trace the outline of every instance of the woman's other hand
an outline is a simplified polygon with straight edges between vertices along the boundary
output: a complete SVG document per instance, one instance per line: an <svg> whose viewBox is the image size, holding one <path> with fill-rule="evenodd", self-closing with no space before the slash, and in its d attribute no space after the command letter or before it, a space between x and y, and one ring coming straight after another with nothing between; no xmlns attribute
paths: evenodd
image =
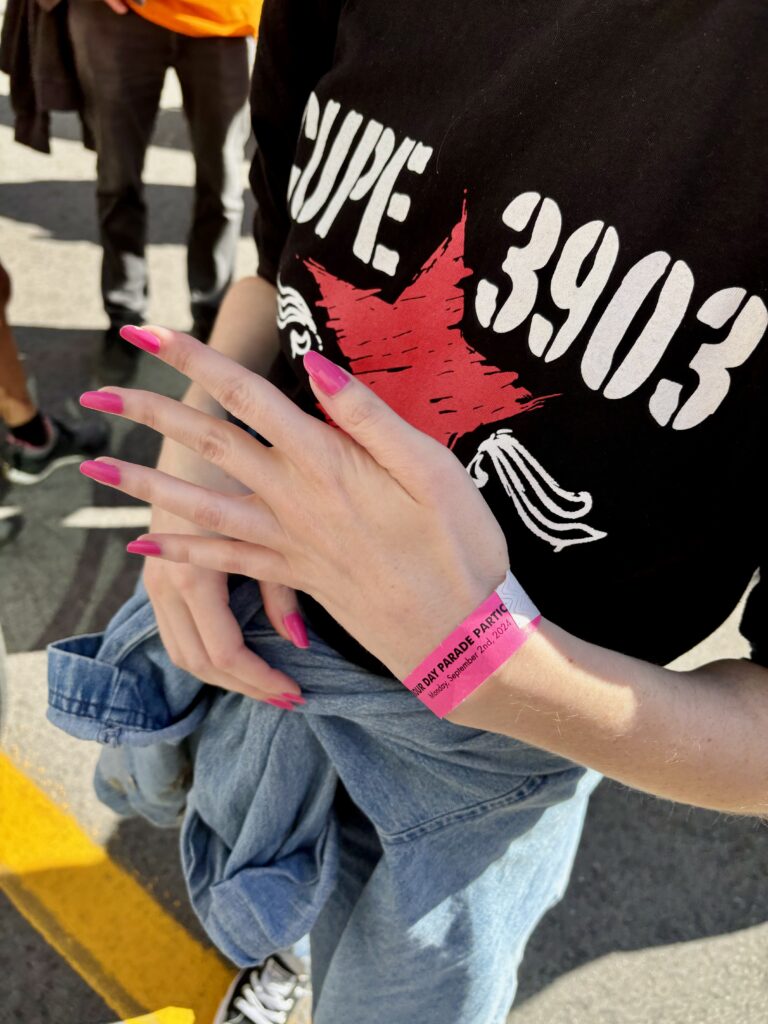
<svg viewBox="0 0 768 1024"><path fill-rule="evenodd" d="M230 608L226 572L190 564L149 558L145 565L144 582L154 609L163 643L173 663L204 682L264 700L299 697L300 691L292 680L271 668L245 645L240 628ZM193 452L172 441L165 441L158 463L159 470L174 477L223 493L240 494L246 491L237 481ZM306 634L294 590L280 584L261 582L260 586L266 614L278 633L301 648L307 646ZM152 508L151 531L162 533L183 533L205 538L211 534L154 504ZM194 404L216 418L226 415L218 404L202 396L195 390Z"/></svg>

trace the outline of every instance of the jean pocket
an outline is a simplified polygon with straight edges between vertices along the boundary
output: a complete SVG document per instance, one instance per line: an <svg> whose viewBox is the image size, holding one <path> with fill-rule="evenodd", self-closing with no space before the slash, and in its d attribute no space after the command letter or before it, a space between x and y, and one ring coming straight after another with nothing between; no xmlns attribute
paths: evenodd
<svg viewBox="0 0 768 1024"><path fill-rule="evenodd" d="M513 788L497 796L463 805L452 810L421 821L398 831L379 833L382 841L388 844L406 843L451 826L467 824L504 809L530 801L547 784L548 776L542 775L533 775L519 779Z"/></svg>

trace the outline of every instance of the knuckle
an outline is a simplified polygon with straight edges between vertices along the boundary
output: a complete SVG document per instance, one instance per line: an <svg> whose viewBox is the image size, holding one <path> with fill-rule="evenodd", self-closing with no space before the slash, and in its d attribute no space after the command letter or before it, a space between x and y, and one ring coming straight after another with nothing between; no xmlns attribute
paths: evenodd
<svg viewBox="0 0 768 1024"><path fill-rule="evenodd" d="M221 671L228 673L236 666L239 652L230 648L219 648L211 652L211 660L215 667Z"/></svg>
<svg viewBox="0 0 768 1024"><path fill-rule="evenodd" d="M237 418L245 421L252 408L252 398L250 389L245 379L241 376L234 376L224 381L218 388L216 397L222 406Z"/></svg>
<svg viewBox="0 0 768 1024"><path fill-rule="evenodd" d="M199 501L195 509L194 522L206 530L212 532L219 532L224 520L224 515L223 511L217 502L210 499L206 498Z"/></svg>
<svg viewBox="0 0 768 1024"><path fill-rule="evenodd" d="M282 583L261 579L259 584L265 609L270 617L280 618L298 610L295 594L292 588Z"/></svg>
<svg viewBox="0 0 768 1024"><path fill-rule="evenodd" d="M424 462L422 470L424 482L429 486L444 487L446 482L446 474L459 469L464 472L464 468L448 450L441 446L431 453L429 460Z"/></svg>
<svg viewBox="0 0 768 1024"><path fill-rule="evenodd" d="M446 484L446 479L451 480L451 474L459 470L463 473L467 473L464 467L448 448L437 441L425 447L421 446L415 456L418 461L420 475L424 484L428 486L438 486L442 491Z"/></svg>
<svg viewBox="0 0 768 1024"><path fill-rule="evenodd" d="M216 429L212 429L200 439L199 446L199 452L204 459L216 465L220 465L228 463L231 451L231 444L230 439L221 431Z"/></svg>
<svg viewBox="0 0 768 1024"><path fill-rule="evenodd" d="M353 430L370 427L376 423L379 417L379 410L377 405L366 396L360 398L352 404L345 414L344 420Z"/></svg>
<svg viewBox="0 0 768 1024"><path fill-rule="evenodd" d="M172 664L177 667L184 667L180 664L183 660L181 653L172 638L165 632L164 628L159 627L158 632L164 648Z"/></svg>
<svg viewBox="0 0 768 1024"><path fill-rule="evenodd" d="M320 438L313 447L312 458L307 465L299 467L290 467L297 489L301 487L308 476L330 487L338 485L350 457L345 445L339 443L339 438L335 437L328 438Z"/></svg>
<svg viewBox="0 0 768 1024"><path fill-rule="evenodd" d="M132 473L133 478L132 483L131 494L140 500L152 506L157 505L158 491L152 474L144 471L143 467L139 467L133 466Z"/></svg>
<svg viewBox="0 0 768 1024"><path fill-rule="evenodd" d="M210 671L210 662L202 655L196 654L185 658L185 665L179 666L192 675L201 680Z"/></svg>
<svg viewBox="0 0 768 1024"><path fill-rule="evenodd" d="M135 418L141 423L154 430L157 429L157 417L153 402L154 396L145 391L137 391L131 396L134 404Z"/></svg>
<svg viewBox="0 0 768 1024"><path fill-rule="evenodd" d="M179 591L186 600L190 607L194 606L195 611L204 604L210 597L210 585L206 576L196 567L186 567L183 575L179 577Z"/></svg>
<svg viewBox="0 0 768 1024"><path fill-rule="evenodd" d="M235 541L227 546L222 555L221 560L221 570L231 574L242 574L245 566L249 561L242 550L242 545Z"/></svg>
<svg viewBox="0 0 768 1024"><path fill-rule="evenodd" d="M170 638L163 637L161 633L166 652L173 665L184 671L189 671L188 664L189 660L178 647Z"/></svg>
<svg viewBox="0 0 768 1024"><path fill-rule="evenodd" d="M163 599L165 591L166 574L162 571L164 567L161 562L157 560L147 559L147 563L144 569L144 585L151 602L153 605Z"/></svg>

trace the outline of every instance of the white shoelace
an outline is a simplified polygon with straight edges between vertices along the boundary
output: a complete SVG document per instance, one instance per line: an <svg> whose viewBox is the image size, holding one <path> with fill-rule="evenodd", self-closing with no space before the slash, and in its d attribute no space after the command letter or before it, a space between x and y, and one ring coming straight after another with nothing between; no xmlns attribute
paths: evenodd
<svg viewBox="0 0 768 1024"><path fill-rule="evenodd" d="M245 1020L257 1024L285 1024L287 1014L295 1004L295 999L291 998L296 982L295 978L289 976L270 958L260 972L256 968L249 974L249 984L244 985L234 1004L239 1013L224 1024L242 1024Z"/></svg>

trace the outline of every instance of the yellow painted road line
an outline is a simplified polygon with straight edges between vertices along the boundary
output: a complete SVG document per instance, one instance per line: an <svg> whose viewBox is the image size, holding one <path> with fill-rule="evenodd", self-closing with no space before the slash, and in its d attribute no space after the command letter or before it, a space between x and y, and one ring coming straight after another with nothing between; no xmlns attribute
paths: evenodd
<svg viewBox="0 0 768 1024"><path fill-rule="evenodd" d="M171 1018L158 1016L180 1007L192 1015L177 1024L209 1024L234 972L212 949L206 949L161 907L133 877L110 860L106 852L83 832L78 823L35 785L7 757L0 752L0 887L26 918L120 1017L128 1018L149 1012L163 1024L171 1024Z"/></svg>
<svg viewBox="0 0 768 1024"><path fill-rule="evenodd" d="M167 1008L138 1018L133 1018L119 1023L121 1024L195 1024L194 1014L190 1011L174 1007Z"/></svg>

